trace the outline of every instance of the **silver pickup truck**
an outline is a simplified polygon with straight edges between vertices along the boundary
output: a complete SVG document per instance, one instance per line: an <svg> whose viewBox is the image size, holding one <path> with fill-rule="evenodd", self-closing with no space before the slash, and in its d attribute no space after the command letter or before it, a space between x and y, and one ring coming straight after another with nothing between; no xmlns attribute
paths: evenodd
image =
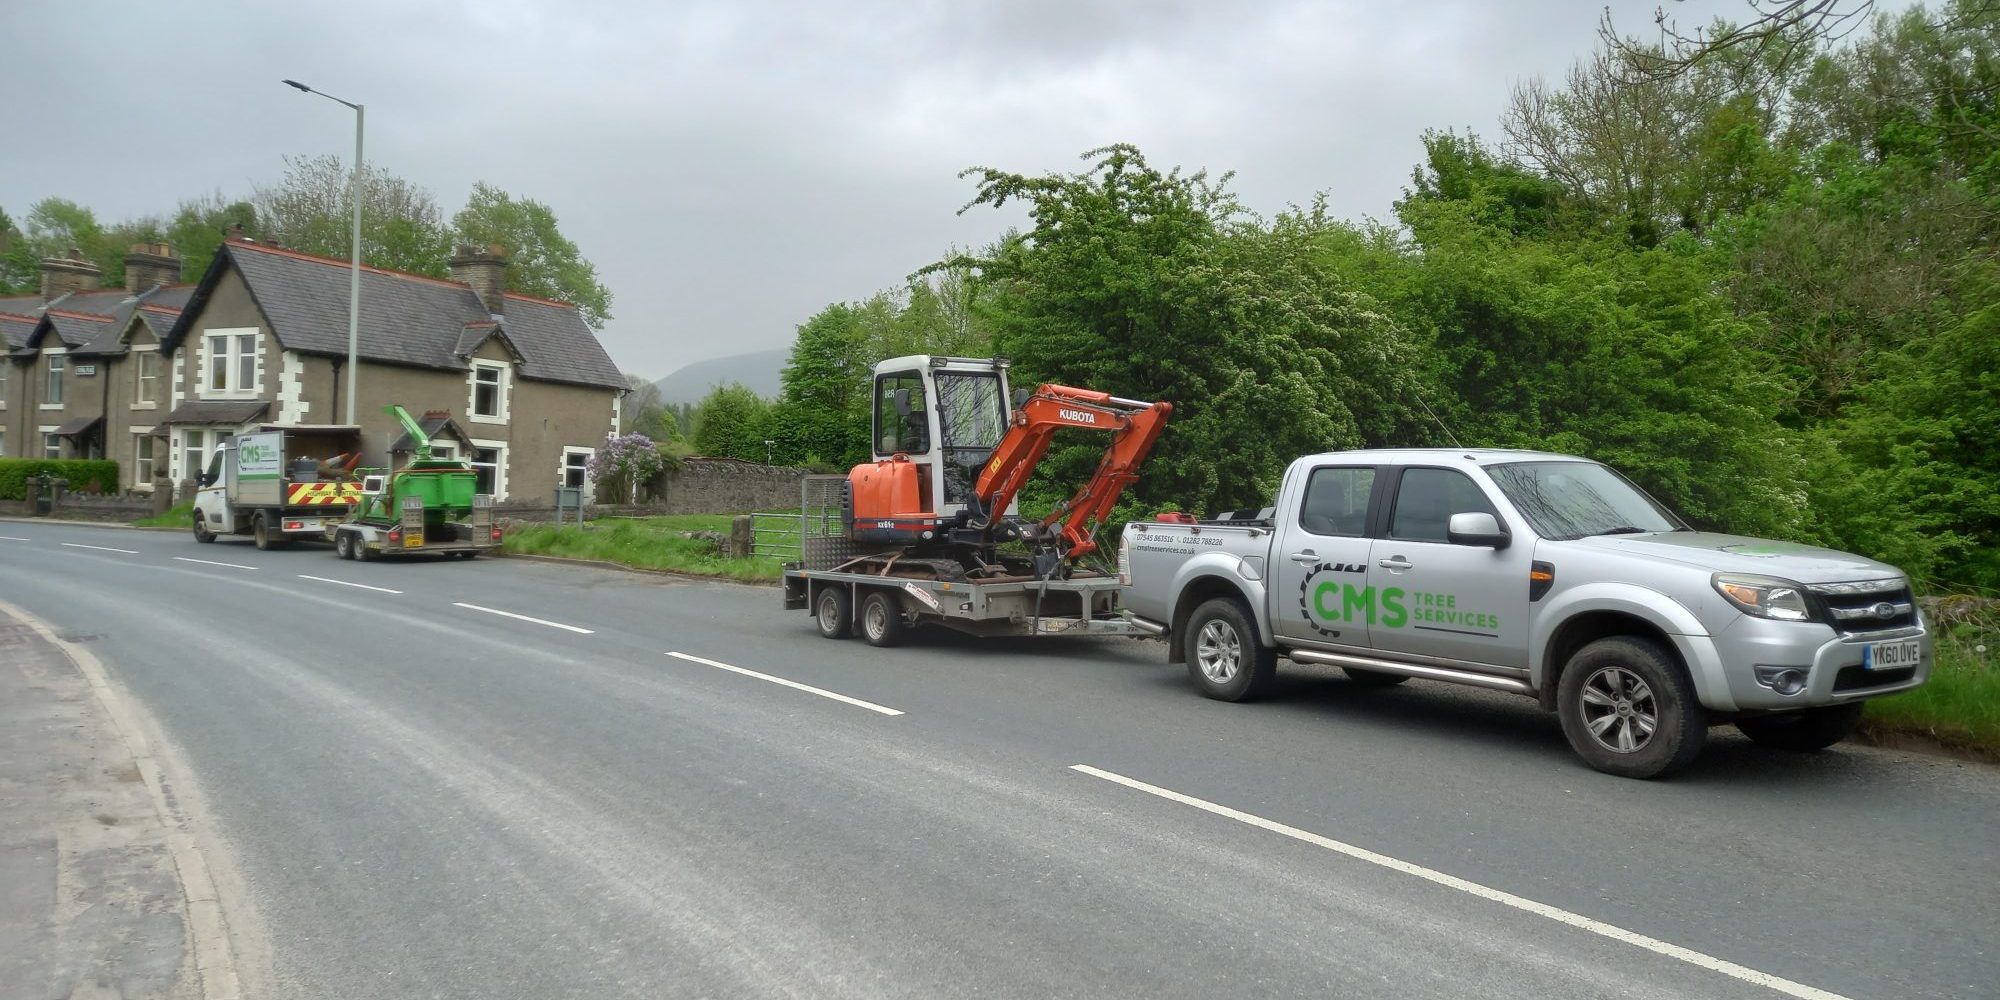
<svg viewBox="0 0 2000 1000"><path fill-rule="evenodd" d="M1712 724L1730 722L1759 744L1795 750L1819 750L1845 737L1858 722L1865 699L1923 685L1933 658L1932 639L1906 577L1894 567L1862 557L1796 544L1696 531L1608 466L1572 456L1508 450L1415 450L1345 451L1299 458L1287 469L1275 507L1201 522L1167 516L1126 525L1119 555L1127 608L1141 620L1166 627L1172 653L1204 695L1233 702L1268 694L1279 659L1341 667L1357 687L1388 686L1415 676L1529 695L1557 714L1571 746L1592 768L1641 779L1670 773L1695 759Z"/></svg>

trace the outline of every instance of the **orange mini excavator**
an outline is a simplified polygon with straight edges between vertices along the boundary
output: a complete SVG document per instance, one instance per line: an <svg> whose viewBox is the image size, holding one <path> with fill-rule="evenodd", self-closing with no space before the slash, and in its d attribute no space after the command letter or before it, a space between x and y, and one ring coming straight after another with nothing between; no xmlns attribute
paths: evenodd
<svg viewBox="0 0 2000 1000"><path fill-rule="evenodd" d="M854 467L849 474L845 525L853 542L901 547L871 558L879 562L922 562L942 577L1013 574L1025 569L1040 578L1066 575L1073 564L1098 548L1093 535L1160 436L1172 409L1171 404L1123 399L1104 392L1047 384L1009 399L1007 360L917 355L884 360L874 368L874 461ZM1039 522L1016 517L1015 498L1062 428L1109 432L1113 437L1092 477ZM1033 553L1031 566L1010 568L994 549L1000 542L1027 541Z"/></svg>

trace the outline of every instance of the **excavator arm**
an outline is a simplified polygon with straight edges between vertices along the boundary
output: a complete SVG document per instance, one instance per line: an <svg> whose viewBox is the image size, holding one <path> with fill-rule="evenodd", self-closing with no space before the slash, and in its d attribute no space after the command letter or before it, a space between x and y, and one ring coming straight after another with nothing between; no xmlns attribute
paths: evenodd
<svg viewBox="0 0 2000 1000"><path fill-rule="evenodd" d="M1009 429L992 451L973 488L976 510L988 526L1012 503L1048 449L1056 430L1067 428L1112 432L1113 438L1093 475L1069 498L1041 521L1037 539L1054 541L1065 562L1072 563L1097 549L1092 530L1110 511L1122 491L1139 477L1137 470L1161 435L1172 409L1171 403L1121 399L1102 392L1045 383L1014 412Z"/></svg>

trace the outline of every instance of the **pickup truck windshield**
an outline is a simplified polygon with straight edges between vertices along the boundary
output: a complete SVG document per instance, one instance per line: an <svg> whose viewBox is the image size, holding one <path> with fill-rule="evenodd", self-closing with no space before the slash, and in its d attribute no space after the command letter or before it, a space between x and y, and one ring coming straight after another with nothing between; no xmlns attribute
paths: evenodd
<svg viewBox="0 0 2000 1000"><path fill-rule="evenodd" d="M1558 540L1574 539L1591 535L1681 530L1684 526L1643 492L1610 468L1591 462L1524 462L1490 466L1487 470L1505 494L1541 537Z"/></svg>

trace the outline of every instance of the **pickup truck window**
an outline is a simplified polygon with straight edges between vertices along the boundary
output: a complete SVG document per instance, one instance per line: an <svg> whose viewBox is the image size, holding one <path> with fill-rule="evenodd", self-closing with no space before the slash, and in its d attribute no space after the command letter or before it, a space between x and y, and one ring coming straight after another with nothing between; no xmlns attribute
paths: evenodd
<svg viewBox="0 0 2000 1000"><path fill-rule="evenodd" d="M1309 478L1299 515L1300 527L1311 534L1326 536L1361 536L1366 534L1368 506L1377 470L1370 467L1326 467L1314 470Z"/></svg>
<svg viewBox="0 0 2000 1000"><path fill-rule="evenodd" d="M1453 470L1429 468L1410 468L1403 472L1397 491L1389 533L1392 538L1417 541L1448 542L1448 520L1453 514L1471 512L1498 514L1474 482L1464 474Z"/></svg>
<svg viewBox="0 0 2000 1000"><path fill-rule="evenodd" d="M1591 462L1525 462L1490 466L1488 470L1499 487L1542 538L1565 540L1600 534L1681 530L1680 522L1639 489L1610 468Z"/></svg>

